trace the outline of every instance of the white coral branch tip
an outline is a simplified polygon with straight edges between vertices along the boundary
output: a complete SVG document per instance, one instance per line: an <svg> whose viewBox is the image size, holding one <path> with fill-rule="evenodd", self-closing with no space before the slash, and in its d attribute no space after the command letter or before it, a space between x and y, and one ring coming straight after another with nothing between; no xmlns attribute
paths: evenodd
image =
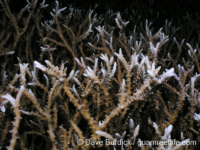
<svg viewBox="0 0 200 150"><path fill-rule="evenodd" d="M114 138L109 134L103 131L99 131L99 130L95 132L96 134L104 137L111 140L114 140Z"/></svg>
<svg viewBox="0 0 200 150"><path fill-rule="evenodd" d="M200 123L200 114L198 114L194 113L194 119Z"/></svg>
<svg viewBox="0 0 200 150"><path fill-rule="evenodd" d="M83 74L84 76L89 77L94 80L97 81L95 80L99 80L98 79L93 70L88 66L86 70L87 74Z"/></svg>
<svg viewBox="0 0 200 150"><path fill-rule="evenodd" d="M167 70L167 72L162 75L162 78L165 79L171 77L175 75L174 72L174 68L170 68L172 69Z"/></svg>
<svg viewBox="0 0 200 150"><path fill-rule="evenodd" d="M74 70L72 70L69 75L67 79L67 81L68 81L73 78L74 72Z"/></svg>
<svg viewBox="0 0 200 150"><path fill-rule="evenodd" d="M162 139L164 140L167 140L170 133L171 133L173 126L171 124L165 129L165 133L163 137L162 135Z"/></svg>
<svg viewBox="0 0 200 150"><path fill-rule="evenodd" d="M36 61L34 61L34 63L35 67L43 71L46 71L46 67L45 67L38 62Z"/></svg>
<svg viewBox="0 0 200 150"><path fill-rule="evenodd" d="M14 107L15 105L15 101L17 100L13 98L10 94L5 94L7 95L0 96L5 99L7 99Z"/></svg>
<svg viewBox="0 0 200 150"><path fill-rule="evenodd" d="M119 50L119 54L114 52L114 53L119 59L123 57L122 55L121 48Z"/></svg>
<svg viewBox="0 0 200 150"><path fill-rule="evenodd" d="M109 77L111 77L109 78L113 77L116 71L116 67L117 65L115 61L112 71L112 72Z"/></svg>
<svg viewBox="0 0 200 150"><path fill-rule="evenodd" d="M18 98L14 99L10 94L2 95L1 97L8 100L12 105L13 107L17 107L16 102L16 100L17 99L18 101L21 95L25 89L23 85L20 87L19 93L18 91L17 97Z"/></svg>
<svg viewBox="0 0 200 150"><path fill-rule="evenodd" d="M133 137L134 137L134 140L136 138L139 132L140 125L137 125L135 129Z"/></svg>
<svg viewBox="0 0 200 150"><path fill-rule="evenodd" d="M153 127L155 128L156 134L159 134L157 135L161 134L161 133L158 128L157 124L154 122L153 123Z"/></svg>

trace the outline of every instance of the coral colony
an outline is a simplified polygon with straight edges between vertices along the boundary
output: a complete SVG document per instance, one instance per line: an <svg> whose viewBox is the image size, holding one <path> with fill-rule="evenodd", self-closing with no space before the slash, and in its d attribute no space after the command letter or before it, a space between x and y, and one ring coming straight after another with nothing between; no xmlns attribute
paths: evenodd
<svg viewBox="0 0 200 150"><path fill-rule="evenodd" d="M180 24L180 28L176 27L166 19L163 26L153 28L159 15L151 11L151 19L145 18L145 14L141 16L133 8L130 13L128 9L123 12L114 12L109 9L105 15L95 14L96 4L93 8L86 10L77 9L72 6L63 6L57 1L48 4L37 0L27 1L27 5L17 13L13 13L7 0L0 0L1 9L0 24L0 63L1 67L0 96L0 149L17 150L62 150L95 149L122 150L139 149L144 150L151 149L164 150L193 149L198 148L198 142L200 138L199 126L200 122L200 96L199 87L200 67L199 63L200 51L198 44L200 37L196 36L198 25L199 15L193 16L186 12L183 20L188 24Z"/></svg>

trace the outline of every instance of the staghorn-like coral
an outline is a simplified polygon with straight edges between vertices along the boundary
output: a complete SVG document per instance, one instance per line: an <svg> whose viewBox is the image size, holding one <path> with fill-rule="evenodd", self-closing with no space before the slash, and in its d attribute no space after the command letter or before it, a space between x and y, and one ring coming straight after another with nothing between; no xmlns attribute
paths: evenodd
<svg viewBox="0 0 200 150"><path fill-rule="evenodd" d="M43 1L31 0L16 16L11 10L8 1L0 1L4 13L1 17L0 32L1 79L0 94L0 149L49 149L101 149L166 149L170 150L181 149L193 149L198 148L199 134L199 118L200 96L198 83L200 73L198 39L194 36L193 40L189 41L191 35L195 35L191 30L187 31L182 25L180 30L184 32L178 32L178 28L172 27L173 22L165 21L165 27L154 30L150 27L152 23L145 19L145 13L140 27L136 21L141 17L133 11L126 22L127 9L122 17L120 12L114 13L109 9L105 16L94 14L97 5L86 12L72 7L64 7L57 1L53 4L48 5ZM118 141L130 141L131 143L119 145ZM155 144L143 143L147 141L154 141L161 142ZM46 9L49 13L49 17L42 15ZM187 14L188 20L192 22L191 16ZM173 143L174 139L183 143ZM108 139L113 142L106 143ZM154 17L154 12L152 12L151 17ZM198 15L195 23L198 23Z"/></svg>

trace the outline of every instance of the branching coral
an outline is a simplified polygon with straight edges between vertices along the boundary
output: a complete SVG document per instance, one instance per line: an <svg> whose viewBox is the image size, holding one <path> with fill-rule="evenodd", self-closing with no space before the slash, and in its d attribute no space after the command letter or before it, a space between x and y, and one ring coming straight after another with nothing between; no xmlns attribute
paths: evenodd
<svg viewBox="0 0 200 150"><path fill-rule="evenodd" d="M41 13L50 6L43 1L39 6L37 0L28 3L17 16L12 13L6 0L0 2L4 9L5 21L1 26L5 28L5 22L12 21L6 31L1 31L0 39L7 38L1 41L1 47L0 56L8 60L3 63L1 73L2 78L0 92L0 114L1 130L0 148L4 149L7 145L9 150L34 148L41 149L90 149L94 148L115 149L149 149L181 149L186 148L194 149L194 145L186 146L190 141L199 140L199 92L198 83L200 70L199 65L199 51L193 49L194 45L187 40L182 40L182 35L177 35L175 27L171 27L171 23L166 22L164 29L159 27L156 33L152 35L151 23L146 20L145 29L141 24L141 28L134 27L133 31L129 30L129 24L136 25L131 15L130 21L124 21L120 13L113 14L109 9L106 17L95 15L91 9L83 15L80 9L61 7L57 1L54 9L50 14L51 20L45 20ZM127 144L126 146L118 144L105 144L106 139L116 142L128 140L140 143L146 140L158 141L162 143L157 145ZM21 24L20 22L26 10L30 10L25 23ZM174 144L173 139L180 140L182 144ZM96 144L88 144L88 139ZM25 43L21 38L26 38ZM35 44L36 38L39 43ZM166 141L171 143L162 144ZM11 34L15 35L13 40ZM29 24L34 23L34 27ZM137 124L136 128L133 123Z"/></svg>

